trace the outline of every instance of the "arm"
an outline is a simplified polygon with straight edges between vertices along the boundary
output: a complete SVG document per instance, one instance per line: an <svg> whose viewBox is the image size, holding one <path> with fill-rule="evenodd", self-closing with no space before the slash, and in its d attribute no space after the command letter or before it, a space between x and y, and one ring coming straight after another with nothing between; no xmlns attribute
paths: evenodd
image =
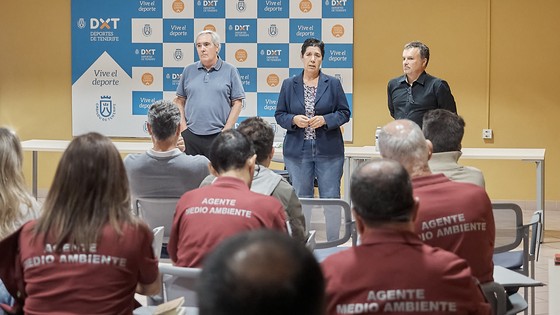
<svg viewBox="0 0 560 315"><path fill-rule="evenodd" d="M291 113L288 108L289 104L288 95L288 91L292 85L289 82L290 78L283 81L277 103L277 107L275 113L275 118L278 124L283 128L287 130L295 130L298 128L295 124L294 119L295 114Z"/></svg>
<svg viewBox="0 0 560 315"><path fill-rule="evenodd" d="M388 107L391 117L395 118L394 113L394 108L392 100L391 86L391 82L389 82L387 87L387 91Z"/></svg>
<svg viewBox="0 0 560 315"><path fill-rule="evenodd" d="M233 128L238 119L239 116L242 109L242 99L239 99L232 101L232 104L229 116L223 129L223 130L227 130Z"/></svg>
<svg viewBox="0 0 560 315"><path fill-rule="evenodd" d="M447 82L443 80L442 79L441 83L436 91L436 96L438 104L438 108L445 109L454 113L457 113L456 104L453 96L450 90L450 88Z"/></svg>
<svg viewBox="0 0 560 315"><path fill-rule="evenodd" d="M161 282L161 277L158 272L158 275L153 283L147 284L145 284L137 283L136 289L136 293L138 294L145 295L155 295L159 293L162 285Z"/></svg>
<svg viewBox="0 0 560 315"><path fill-rule="evenodd" d="M186 103L186 98L181 96L177 95L174 100L174 102L178 107L181 114L180 129L181 132L187 129L185 116L185 112L184 108Z"/></svg>
<svg viewBox="0 0 560 315"><path fill-rule="evenodd" d="M350 111L348 102L344 91L342 85L339 80L334 80L332 86L335 90L334 97L333 111L329 113L322 116L315 116L319 121L322 117L325 122L327 130L332 130L338 128L344 124L349 121L350 115Z"/></svg>
<svg viewBox="0 0 560 315"><path fill-rule="evenodd" d="M286 210L289 216L289 220L292 230L292 237L302 243L306 243L307 237L305 231L306 229L305 224L305 220L304 216L302 212L302 206L297 196L292 189L292 193L288 202L287 208Z"/></svg>

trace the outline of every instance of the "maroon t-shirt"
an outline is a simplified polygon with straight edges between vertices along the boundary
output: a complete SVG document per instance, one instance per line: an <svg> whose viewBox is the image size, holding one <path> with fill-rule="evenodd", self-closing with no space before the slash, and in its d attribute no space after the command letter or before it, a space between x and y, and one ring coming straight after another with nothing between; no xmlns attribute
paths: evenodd
<svg viewBox="0 0 560 315"><path fill-rule="evenodd" d="M182 196L177 205L167 249L171 258L176 265L186 267L200 267L204 256L223 240L231 236L244 231L267 228L286 232L286 221L284 208L280 202L275 198L250 191L248 186L242 180L231 177L219 177L212 184L186 193Z"/></svg>
<svg viewBox="0 0 560 315"><path fill-rule="evenodd" d="M416 231L422 241L429 245L453 252L468 262L474 275L482 284L493 280L493 254L495 238L495 226L491 202L485 190L475 184L455 182L450 180L442 174L431 175L413 178L412 182L414 195L419 198L419 209L415 224Z"/></svg>
<svg viewBox="0 0 560 315"><path fill-rule="evenodd" d="M326 282L327 315L344 314L429 314L433 315L456 314L490 315L490 305L486 303L482 293L465 260L458 257L454 254L422 243L414 233L381 228L374 230L370 230L361 236L362 243L360 245L327 257L321 265Z"/></svg>
<svg viewBox="0 0 560 315"><path fill-rule="evenodd" d="M152 284L158 277L158 261L155 257L151 246L153 235L145 224L121 226L123 234L119 236L110 225L104 226L97 242L86 248L78 248L66 245L60 254L55 252L51 239L45 240L44 236L39 236L32 242L33 231L36 221L32 221L23 228L20 238L21 254L27 297L25 301L24 310L26 314L132 314L134 295L137 283Z"/></svg>

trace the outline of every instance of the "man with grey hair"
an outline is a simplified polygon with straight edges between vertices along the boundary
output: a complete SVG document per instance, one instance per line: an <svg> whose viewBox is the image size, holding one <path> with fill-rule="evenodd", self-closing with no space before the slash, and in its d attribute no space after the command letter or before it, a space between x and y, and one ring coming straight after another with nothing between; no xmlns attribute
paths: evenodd
<svg viewBox="0 0 560 315"><path fill-rule="evenodd" d="M426 244L453 252L468 262L474 275L482 284L493 280L493 253L495 237L495 227L491 203L489 198L484 189L478 186L468 183L455 182L450 180L442 174L432 174L429 167L428 162L432 154L432 145L430 141L425 139L421 129L417 124L409 120L396 120L383 127L379 135L378 145L382 157L396 160L403 165L411 177L415 196L419 198L421 202L415 222L415 231Z"/></svg>
<svg viewBox="0 0 560 315"><path fill-rule="evenodd" d="M198 55L200 60L188 66L184 69L177 88L175 102L181 112L181 130L185 143L186 148L185 152L189 155L203 154L207 157L209 148L215 137L222 131L234 127L241 111L245 94L239 72L235 67L219 58L220 44L220 38L216 32L209 30L204 30L198 33L195 43Z"/></svg>
<svg viewBox="0 0 560 315"><path fill-rule="evenodd" d="M429 167L433 173L442 173L450 179L455 181L473 183L485 189L485 181L482 172L476 168L467 166L459 165L458 161L462 154L461 150L462 146L461 144L464 134L465 122L461 116L444 109L437 109L427 112L424 116L422 130L426 139L430 140L433 146L433 152L432 157L429 162Z"/></svg>
<svg viewBox="0 0 560 315"><path fill-rule="evenodd" d="M396 119L410 119L422 127L422 122L424 113L430 110L440 108L456 113L456 104L447 82L439 78L429 75L425 70L428 64L430 56L429 48L425 44L416 41L405 44L402 57L403 69L404 75L393 79L389 81L387 90L388 96L388 106L391 116Z"/></svg>
<svg viewBox="0 0 560 315"><path fill-rule="evenodd" d="M205 177L209 174L208 166L209 160L203 156L187 156L176 147L180 136L180 122L181 116L178 108L172 101L160 100L150 106L147 117L148 118L147 127L154 146L145 153L137 154L130 154L123 160L127 173L133 198L144 197L180 197L187 191L197 188Z"/></svg>
<svg viewBox="0 0 560 315"><path fill-rule="evenodd" d="M409 176L403 166L395 161L384 159L370 161L362 164L352 175L350 191L354 216L356 220L356 228L361 238L361 245L329 256L322 264L323 272L326 280L327 314L371 314L375 313L444 314L490 314L490 306L486 303L466 261L447 251L424 244L414 230L414 219L424 200L413 197L413 190Z"/></svg>

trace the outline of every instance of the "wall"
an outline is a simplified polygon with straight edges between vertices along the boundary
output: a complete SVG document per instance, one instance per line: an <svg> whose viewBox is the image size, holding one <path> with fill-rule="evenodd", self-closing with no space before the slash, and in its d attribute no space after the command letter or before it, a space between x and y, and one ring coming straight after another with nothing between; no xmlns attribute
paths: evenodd
<svg viewBox="0 0 560 315"><path fill-rule="evenodd" d="M534 147L546 148L546 200L560 200L559 158L560 152L557 123L553 121L560 113L553 80L546 78L560 69L554 55L560 48L560 41L547 39L560 31L560 23L554 14L560 10L560 4L555 0L425 0L355 0L354 145L371 145L375 128L391 120L387 110L386 84L389 79L401 74L401 54L404 43L413 40L421 40L430 46L431 56L428 73L447 79L457 102L459 113L466 119L467 126L464 147ZM9 125L16 129L22 139L71 139L70 1L32 1L5 1L0 12L1 41L0 58L0 125ZM483 170L487 179L487 189L492 199L535 199L535 173L533 164L520 162L467 161ZM49 187L60 154L42 152L39 167L40 189ZM494 129L495 139L485 143L481 137L481 130L488 127ZM26 178L31 179L31 155L26 153Z"/></svg>

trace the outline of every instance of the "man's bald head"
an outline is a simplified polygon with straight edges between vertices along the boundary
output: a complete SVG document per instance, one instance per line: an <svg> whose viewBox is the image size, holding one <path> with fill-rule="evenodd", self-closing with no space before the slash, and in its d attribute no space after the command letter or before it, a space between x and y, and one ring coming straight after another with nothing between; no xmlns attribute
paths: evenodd
<svg viewBox="0 0 560 315"><path fill-rule="evenodd" d="M260 230L237 235L225 241L212 252L204 262L198 289L199 297L199 314L204 315L230 315L285 314L318 315L323 314L324 306L324 282L320 267L310 251L301 244L284 234L268 230Z"/></svg>
<svg viewBox="0 0 560 315"><path fill-rule="evenodd" d="M422 131L418 125L412 121L408 120L395 120L384 126L381 130L378 141L379 150L382 157L394 160L399 162L404 166L411 176L419 172L428 171L429 173L428 161L431 155L431 144L425 138Z"/></svg>

